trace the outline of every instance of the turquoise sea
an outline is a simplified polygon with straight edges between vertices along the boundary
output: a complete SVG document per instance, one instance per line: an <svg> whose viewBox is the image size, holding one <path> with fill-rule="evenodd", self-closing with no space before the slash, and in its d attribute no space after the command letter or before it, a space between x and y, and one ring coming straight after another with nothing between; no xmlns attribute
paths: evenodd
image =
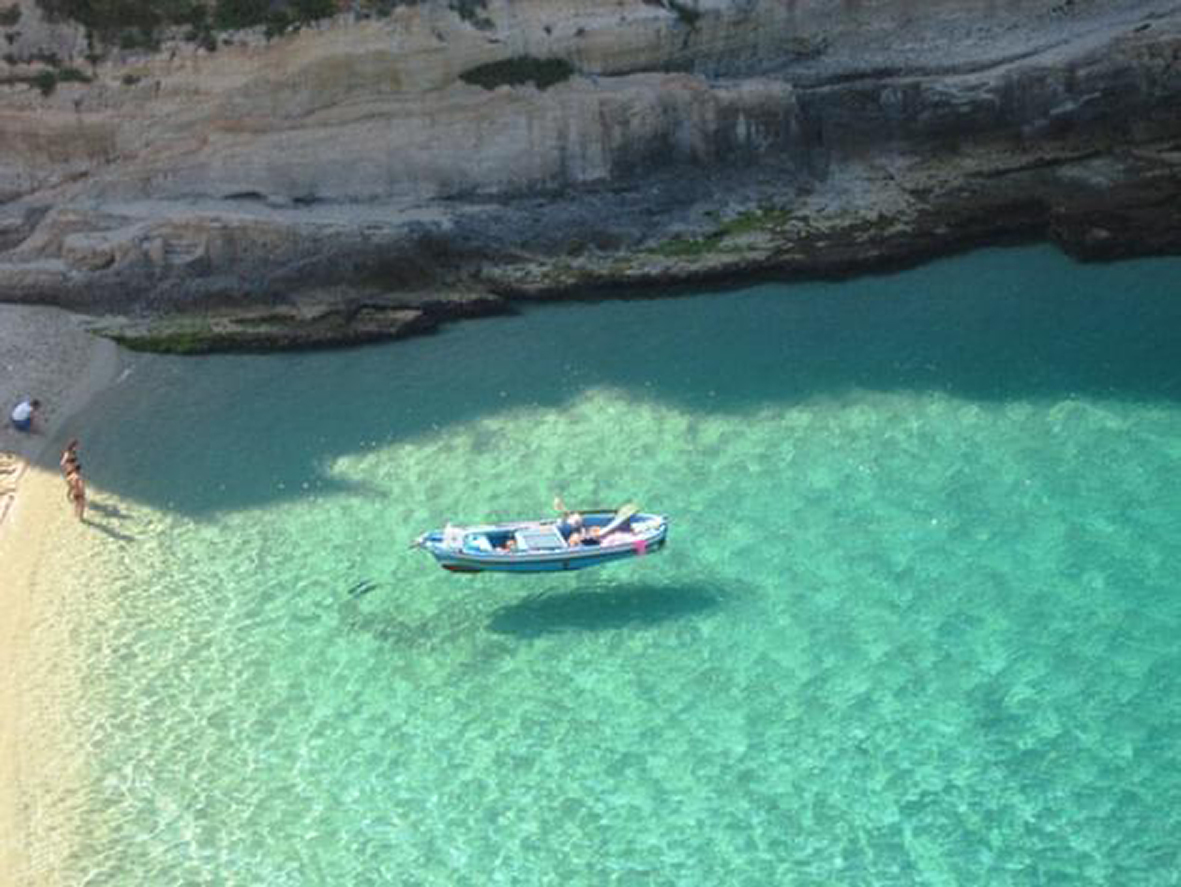
<svg viewBox="0 0 1181 887"><path fill-rule="evenodd" d="M126 376L77 418L96 507L84 541L55 551L33 638L68 637L66 652L31 676L71 702L70 712L33 707L27 729L65 747L70 764L40 788L31 806L33 864L69 885L145 885L1179 885L1181 871L1181 259L1080 266L1046 246L984 250L899 273L841 282L770 284L683 297L524 307L518 315L456 324L429 338L335 352L191 359L129 356ZM448 575L408 542L443 522L545 515L555 494L580 507L637 502L672 519L664 552L587 572L529 577Z"/></svg>

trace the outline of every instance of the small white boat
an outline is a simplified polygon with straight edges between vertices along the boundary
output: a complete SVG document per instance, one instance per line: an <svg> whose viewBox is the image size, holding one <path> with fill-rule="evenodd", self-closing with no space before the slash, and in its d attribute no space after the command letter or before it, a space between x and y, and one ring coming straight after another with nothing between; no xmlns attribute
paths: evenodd
<svg viewBox="0 0 1181 887"><path fill-rule="evenodd" d="M489 571L525 573L576 570L659 551L666 541L669 520L664 516L639 512L633 505L618 509L594 510L571 513L561 518L459 526L449 525L422 534L413 544L430 552L445 570L464 573Z"/></svg>

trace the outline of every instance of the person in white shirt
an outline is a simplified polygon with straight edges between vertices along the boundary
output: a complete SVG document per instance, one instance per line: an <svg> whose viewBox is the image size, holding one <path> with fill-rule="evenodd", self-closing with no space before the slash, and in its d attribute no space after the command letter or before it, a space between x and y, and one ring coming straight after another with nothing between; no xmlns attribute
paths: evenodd
<svg viewBox="0 0 1181 887"><path fill-rule="evenodd" d="M11 420L13 427L20 431L29 432L33 431L33 420L41 405L38 399L25 399L16 405L11 412Z"/></svg>

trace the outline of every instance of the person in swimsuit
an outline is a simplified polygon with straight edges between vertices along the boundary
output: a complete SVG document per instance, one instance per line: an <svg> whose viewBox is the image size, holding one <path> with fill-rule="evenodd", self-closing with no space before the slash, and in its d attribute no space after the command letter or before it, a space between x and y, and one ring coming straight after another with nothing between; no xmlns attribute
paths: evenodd
<svg viewBox="0 0 1181 887"><path fill-rule="evenodd" d="M568 543L570 546L581 545L599 545L602 541L601 537L602 527L592 526L594 527L584 527L578 530L570 536Z"/></svg>
<svg viewBox="0 0 1181 887"><path fill-rule="evenodd" d="M67 499L72 505L77 519L83 520L86 504L86 497L85 486L81 472L81 465L75 462L72 469L66 476L67 492Z"/></svg>
<svg viewBox="0 0 1181 887"><path fill-rule="evenodd" d="M63 452L59 463L64 476L69 476L72 472L74 468L78 466L78 457L77 450L79 443L77 439L70 441Z"/></svg>

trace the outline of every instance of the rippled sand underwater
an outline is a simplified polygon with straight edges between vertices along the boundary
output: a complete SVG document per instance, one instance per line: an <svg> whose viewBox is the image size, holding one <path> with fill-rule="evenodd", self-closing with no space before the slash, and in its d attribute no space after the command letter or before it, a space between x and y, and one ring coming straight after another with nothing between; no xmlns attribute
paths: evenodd
<svg viewBox="0 0 1181 887"><path fill-rule="evenodd" d="M516 316L462 324L425 339L343 352L192 360L145 358L87 412L84 446L99 509L85 546L62 548L36 630L61 656L34 675L70 706L34 710L28 726L67 748L69 781L44 772L32 814L35 864L69 884L191 884L1175 884L1181 865L1181 662L1179 658L1181 389L1179 260L1080 267L1045 247L984 251L895 275L830 284L767 285L697 297L530 308ZM555 493L589 508L635 500L673 520L664 552L601 569L559 576L453 576L407 545L421 531L445 522L544 515Z"/></svg>

